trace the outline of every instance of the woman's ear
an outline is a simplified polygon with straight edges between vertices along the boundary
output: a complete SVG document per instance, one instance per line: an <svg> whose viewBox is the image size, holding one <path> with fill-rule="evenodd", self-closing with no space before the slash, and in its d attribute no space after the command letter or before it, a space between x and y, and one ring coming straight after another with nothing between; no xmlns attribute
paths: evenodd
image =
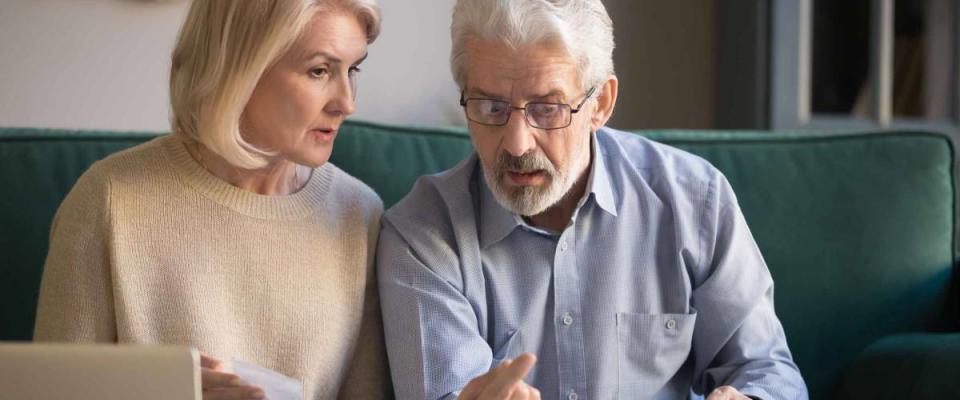
<svg viewBox="0 0 960 400"><path fill-rule="evenodd" d="M591 129L595 131L606 125L612 115L616 102L618 94L618 80L615 75L611 75L605 82L598 87L598 93L596 96L597 102L597 106L591 117Z"/></svg>

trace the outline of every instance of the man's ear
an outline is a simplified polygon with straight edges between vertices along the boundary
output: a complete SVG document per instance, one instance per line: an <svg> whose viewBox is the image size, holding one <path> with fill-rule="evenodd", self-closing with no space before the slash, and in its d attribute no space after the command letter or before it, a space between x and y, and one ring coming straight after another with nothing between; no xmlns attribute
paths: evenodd
<svg viewBox="0 0 960 400"><path fill-rule="evenodd" d="M615 75L611 75L606 81L597 88L598 92L596 96L597 102L597 106L591 117L591 127L593 131L596 131L607 123L612 115L616 102L618 94L618 80Z"/></svg>

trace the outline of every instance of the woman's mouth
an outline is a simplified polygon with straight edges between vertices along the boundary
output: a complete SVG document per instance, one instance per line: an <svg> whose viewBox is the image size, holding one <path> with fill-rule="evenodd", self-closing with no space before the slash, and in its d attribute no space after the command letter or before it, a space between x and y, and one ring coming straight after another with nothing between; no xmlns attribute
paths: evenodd
<svg viewBox="0 0 960 400"><path fill-rule="evenodd" d="M314 129L310 131L311 135L322 142L331 142L336 138L337 130L330 128L321 128L319 129Z"/></svg>

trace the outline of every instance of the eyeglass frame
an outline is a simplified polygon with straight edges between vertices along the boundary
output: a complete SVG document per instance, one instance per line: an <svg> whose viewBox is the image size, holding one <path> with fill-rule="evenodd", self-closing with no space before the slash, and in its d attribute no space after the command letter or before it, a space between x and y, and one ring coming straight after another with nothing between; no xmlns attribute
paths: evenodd
<svg viewBox="0 0 960 400"><path fill-rule="evenodd" d="M567 128L572 124L573 116L579 112L590 98L594 95L598 87L594 86L586 92L583 100L575 107L565 103L535 102L529 102L523 107L516 107L506 101L483 98L465 98L465 92L461 90L460 105L464 108L465 116L471 121L486 126L500 127L507 125L512 117L514 111L518 110L523 111L525 123L530 127L547 131ZM536 126L530 121L527 113L527 109L531 104L538 105L545 105L564 106L570 108L570 117L565 126L549 128L543 128ZM469 113L466 108L467 102L473 100L484 100L504 103L510 108L510 112L504 122L500 124L490 124L477 121L470 118Z"/></svg>

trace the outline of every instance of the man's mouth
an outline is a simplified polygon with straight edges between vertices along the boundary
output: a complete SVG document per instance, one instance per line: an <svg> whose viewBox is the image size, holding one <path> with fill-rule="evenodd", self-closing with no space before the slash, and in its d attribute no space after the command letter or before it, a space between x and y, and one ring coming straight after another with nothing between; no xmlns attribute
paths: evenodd
<svg viewBox="0 0 960 400"><path fill-rule="evenodd" d="M507 171L506 175L511 183L518 186L535 186L543 184L546 180L547 176L544 170L533 170L529 171Z"/></svg>

